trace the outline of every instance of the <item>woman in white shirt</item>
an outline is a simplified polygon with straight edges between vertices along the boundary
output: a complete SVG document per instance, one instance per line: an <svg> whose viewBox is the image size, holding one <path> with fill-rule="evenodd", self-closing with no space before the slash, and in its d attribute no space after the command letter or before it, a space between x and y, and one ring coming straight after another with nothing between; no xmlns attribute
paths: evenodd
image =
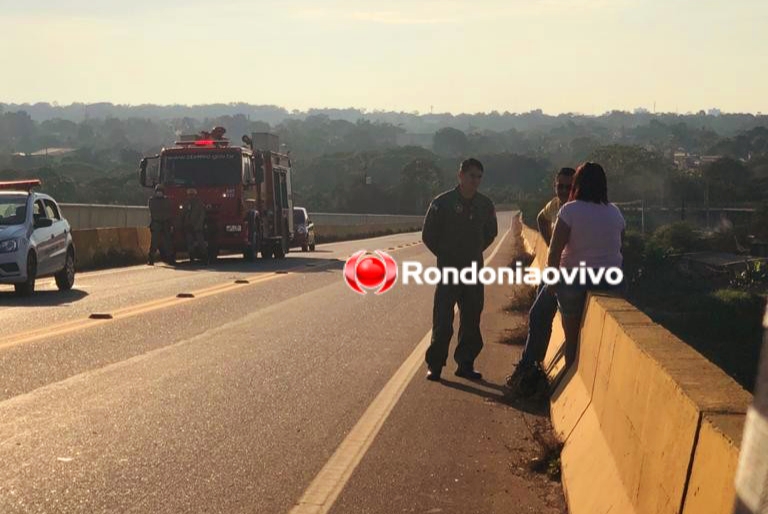
<svg viewBox="0 0 768 514"><path fill-rule="evenodd" d="M566 362L569 366L575 358L581 319L588 290L610 290L621 289L623 284L611 285L606 279L606 272L612 268L621 268L623 260L621 250L626 223L621 213L614 204L608 202L606 174L599 164L588 162L578 168L574 177L568 202L561 207L554 228L548 256L547 266L565 270L572 270L583 267L592 269L592 274L583 273L587 278L587 284L579 284L579 276L573 284L566 284L561 281L555 288L566 339ZM615 270L607 275L613 278L622 275Z"/></svg>

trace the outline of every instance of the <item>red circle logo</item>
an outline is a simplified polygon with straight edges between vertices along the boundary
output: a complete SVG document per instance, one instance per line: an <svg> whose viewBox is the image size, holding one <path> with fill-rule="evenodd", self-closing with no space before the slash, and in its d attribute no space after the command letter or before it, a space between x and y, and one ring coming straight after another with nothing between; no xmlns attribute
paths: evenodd
<svg viewBox="0 0 768 514"><path fill-rule="evenodd" d="M367 255L364 249L353 254L346 262L344 266L344 278L349 287L354 291L360 294L367 294L363 288L369 289L378 288L375 294L381 294L389 290L395 282L397 277L397 265L393 258L383 251L375 250L376 255Z"/></svg>
<svg viewBox="0 0 768 514"><path fill-rule="evenodd" d="M385 267L381 260L372 256L367 256L359 261L356 270L357 281L365 288L374 288L378 286L384 281L386 273Z"/></svg>

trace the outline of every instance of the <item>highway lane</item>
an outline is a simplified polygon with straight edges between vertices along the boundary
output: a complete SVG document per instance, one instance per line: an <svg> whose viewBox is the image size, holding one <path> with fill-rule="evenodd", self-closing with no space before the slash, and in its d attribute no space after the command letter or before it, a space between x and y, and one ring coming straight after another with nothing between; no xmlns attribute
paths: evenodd
<svg viewBox="0 0 768 514"><path fill-rule="evenodd" d="M291 252L284 261L271 260L249 263L236 256L226 256L209 267L181 262L176 268L163 265L149 266L145 265L109 270L79 273L72 291L64 293L58 292L52 277L38 280L36 294L29 298L17 298L11 285L0 285L0 341L5 337L20 333L37 326L47 326L89 316L92 312L107 312L128 305L135 305L186 292L278 270L307 265L317 266L341 259L345 260L350 254L359 249L361 242L347 242L318 245L316 252ZM365 243L384 250L419 241L420 233L408 233L369 239Z"/></svg>
<svg viewBox="0 0 768 514"><path fill-rule="evenodd" d="M0 512L288 512L363 412L430 328L432 287L397 286L384 296L355 296L342 281L340 262L323 269L314 268L127 318L108 321L75 332L0 349L0 370L3 387L0 417ZM329 245L343 258L359 248L383 248L392 238ZM398 250L396 258L433 262L422 244ZM153 294L167 296L181 287L201 287L200 283L181 278ZM136 269L135 273L183 273L177 270ZM93 275L95 282L110 280L110 274ZM402 242L413 242L417 235L403 235ZM40 309L28 306L13 309Z"/></svg>

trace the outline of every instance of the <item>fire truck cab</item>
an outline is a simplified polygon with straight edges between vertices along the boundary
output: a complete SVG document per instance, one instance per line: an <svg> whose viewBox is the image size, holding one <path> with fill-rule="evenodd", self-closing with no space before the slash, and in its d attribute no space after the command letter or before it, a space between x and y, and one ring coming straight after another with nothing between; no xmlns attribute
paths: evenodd
<svg viewBox="0 0 768 514"><path fill-rule="evenodd" d="M262 258L285 258L293 233L293 207L291 185L291 162L289 156L279 153L278 136L265 133L254 133L242 136L243 146L233 146L223 136L225 130L220 126L211 131L182 137L171 147L162 149L158 155L142 158L140 166L140 182L144 188L162 184L172 205L173 256L177 250L186 250L186 240L181 221L182 210L190 190L194 189L206 207L205 236L210 261L214 260L220 251L241 252L246 259L253 260L260 254Z"/></svg>

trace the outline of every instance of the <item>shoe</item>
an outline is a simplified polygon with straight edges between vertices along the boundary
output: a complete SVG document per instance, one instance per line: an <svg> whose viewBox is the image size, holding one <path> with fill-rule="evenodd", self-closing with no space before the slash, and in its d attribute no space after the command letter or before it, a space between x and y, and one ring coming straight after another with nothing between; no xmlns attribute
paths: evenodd
<svg viewBox="0 0 768 514"><path fill-rule="evenodd" d="M482 379L482 374L474 369L470 366L459 366L455 373L456 376L464 378L471 380L478 380Z"/></svg>
<svg viewBox="0 0 768 514"><path fill-rule="evenodd" d="M546 383L546 375L539 365L518 365L512 375L507 378L506 382L507 396L519 398L528 398L534 396Z"/></svg>
<svg viewBox="0 0 768 514"><path fill-rule="evenodd" d="M435 369L429 368L426 376L427 380L432 381L440 381L441 377L441 369L439 368Z"/></svg>

